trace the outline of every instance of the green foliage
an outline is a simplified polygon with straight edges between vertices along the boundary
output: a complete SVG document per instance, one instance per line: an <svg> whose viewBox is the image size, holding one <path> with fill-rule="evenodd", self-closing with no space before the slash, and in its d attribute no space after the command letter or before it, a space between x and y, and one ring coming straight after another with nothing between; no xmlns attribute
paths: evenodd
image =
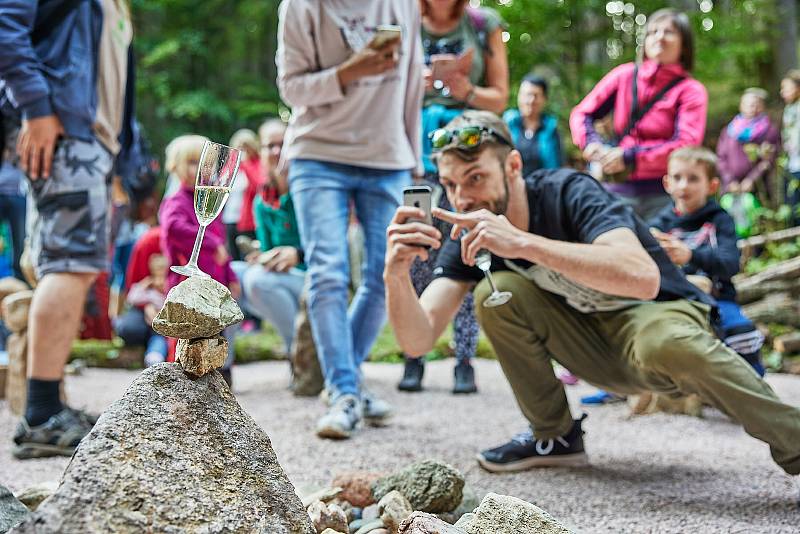
<svg viewBox="0 0 800 534"><path fill-rule="evenodd" d="M774 79L772 55L775 46L786 46L774 40L775 6L771 0L670 0L640 0L626 3L601 0L483 0L482 4L496 8L508 23L508 54L514 103L518 81L531 70L551 80L551 108L563 119L600 78L615 65L635 59L645 16L666 4L688 10L696 35L696 77L706 85L710 94L708 140L712 143L719 129L735 113L742 88L760 84L777 96L777 88L770 85ZM238 127L255 128L267 116L287 113L277 94L275 60L278 0L203 0L131 0L136 30L135 45L138 59L138 114L158 154L172 137L193 131L225 142Z"/></svg>

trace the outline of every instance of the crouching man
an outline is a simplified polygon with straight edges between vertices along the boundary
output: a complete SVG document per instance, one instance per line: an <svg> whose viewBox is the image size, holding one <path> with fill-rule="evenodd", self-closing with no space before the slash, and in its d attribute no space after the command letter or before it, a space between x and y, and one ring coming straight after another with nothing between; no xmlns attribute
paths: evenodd
<svg viewBox="0 0 800 534"><path fill-rule="evenodd" d="M456 213L434 210L434 216L455 224L439 253L434 280L418 299L408 274L414 257L426 258L428 247L439 248L441 237L435 228L415 221L424 215L415 208L399 207L387 232L388 244L384 275L389 317L403 351L409 354L426 354L451 320L466 292L474 291L479 322L492 343L518 403L532 430L517 436L504 445L481 452L477 460L488 471L515 471L541 466L580 465L586 463L580 420L572 420L563 385L554 375L551 358L591 384L625 395L649 391L671 394L695 393L739 422L749 434L769 444L774 461L790 475L800 474L800 409L782 403L755 371L714 335L710 322L716 312L710 299L685 280L638 217L589 176L567 169L538 171L523 179L522 162L501 119L487 112L467 112L433 135L440 180ZM498 290L512 292L511 301L493 308L482 306L492 289L474 263L480 250L492 252L492 269Z"/></svg>

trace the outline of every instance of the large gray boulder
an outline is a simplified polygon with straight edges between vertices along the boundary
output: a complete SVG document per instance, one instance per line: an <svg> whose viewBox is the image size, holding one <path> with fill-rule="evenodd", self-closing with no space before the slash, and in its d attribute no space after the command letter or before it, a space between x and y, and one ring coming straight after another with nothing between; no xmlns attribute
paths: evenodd
<svg viewBox="0 0 800 534"><path fill-rule="evenodd" d="M425 460L409 466L402 470L377 480L372 487L374 497L377 501L393 490L397 490L408 499L414 510L433 513L449 512L454 510L462 500L462 492L464 485L464 479L460 472L450 465L433 460Z"/></svg>
<svg viewBox="0 0 800 534"><path fill-rule="evenodd" d="M0 484L0 532L5 532L25 519L29 514L28 508L21 502L5 487Z"/></svg>
<svg viewBox="0 0 800 534"><path fill-rule="evenodd" d="M82 441L65 472L61 486L15 532L29 533L100 532L131 533L151 532L170 533L231 533L314 534L314 528L293 487L279 464L268 437L240 407L219 373L215 371L193 380L183 372L178 364L159 364L142 372L123 396L105 412L88 436Z"/></svg>
<svg viewBox="0 0 800 534"><path fill-rule="evenodd" d="M164 305L155 318L152 325L154 330L163 335L176 338L189 339L214 337L226 328L243 320L243 313L227 288L213 279L201 277L190 277L171 289L168 294Z"/></svg>
<svg viewBox="0 0 800 534"><path fill-rule="evenodd" d="M484 498L473 514L467 514L455 524L469 534L484 534L490 532L494 534L570 534L569 530L544 510L532 504L515 497L489 493Z"/></svg>

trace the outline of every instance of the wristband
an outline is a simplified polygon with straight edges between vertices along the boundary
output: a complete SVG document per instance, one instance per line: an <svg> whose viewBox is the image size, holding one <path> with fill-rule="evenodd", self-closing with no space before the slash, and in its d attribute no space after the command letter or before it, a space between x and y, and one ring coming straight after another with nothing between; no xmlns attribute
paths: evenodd
<svg viewBox="0 0 800 534"><path fill-rule="evenodd" d="M471 105L474 100L476 96L475 90L475 86L473 85L472 85L464 101L465 101L466 104Z"/></svg>

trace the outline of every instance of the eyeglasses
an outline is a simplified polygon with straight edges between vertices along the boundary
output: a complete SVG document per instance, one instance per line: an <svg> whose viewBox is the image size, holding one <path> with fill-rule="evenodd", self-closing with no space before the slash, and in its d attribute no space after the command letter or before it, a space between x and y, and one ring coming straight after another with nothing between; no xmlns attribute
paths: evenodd
<svg viewBox="0 0 800 534"><path fill-rule="evenodd" d="M491 128L476 125L455 129L440 128L432 132L429 136L431 140L433 149L436 151L442 150L452 145L461 150L475 150L484 142L492 138L508 146L513 148L512 143L493 129Z"/></svg>

